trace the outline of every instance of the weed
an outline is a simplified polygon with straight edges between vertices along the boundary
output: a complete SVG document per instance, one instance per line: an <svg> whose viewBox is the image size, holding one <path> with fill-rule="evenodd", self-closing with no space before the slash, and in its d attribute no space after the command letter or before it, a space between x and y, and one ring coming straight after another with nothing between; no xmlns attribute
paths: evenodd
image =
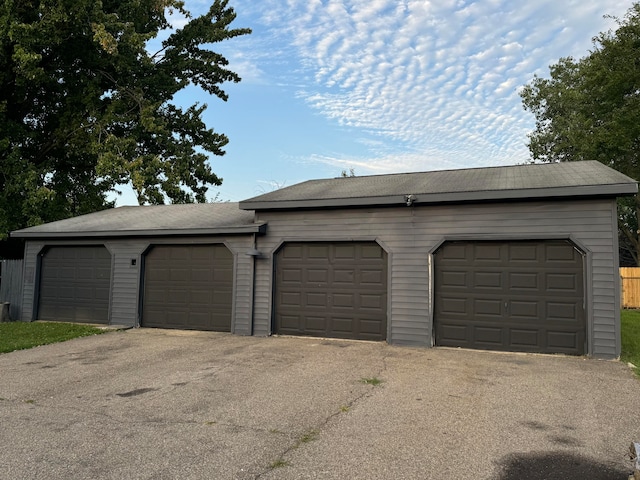
<svg viewBox="0 0 640 480"><path fill-rule="evenodd" d="M372 378L363 378L359 381L364 384L376 386L380 385L383 381L375 377L370 377Z"/></svg>
<svg viewBox="0 0 640 480"><path fill-rule="evenodd" d="M340 407L340 411L343 413L348 412L350 409L350 407L346 405L344 405Z"/></svg>
<svg viewBox="0 0 640 480"><path fill-rule="evenodd" d="M299 443L308 443L316 439L319 433L317 430L310 430L301 436L299 440Z"/></svg>
<svg viewBox="0 0 640 480"><path fill-rule="evenodd" d="M282 459L278 459L270 464L270 468L273 469L279 468L286 467L291 465L291 463L287 461Z"/></svg>

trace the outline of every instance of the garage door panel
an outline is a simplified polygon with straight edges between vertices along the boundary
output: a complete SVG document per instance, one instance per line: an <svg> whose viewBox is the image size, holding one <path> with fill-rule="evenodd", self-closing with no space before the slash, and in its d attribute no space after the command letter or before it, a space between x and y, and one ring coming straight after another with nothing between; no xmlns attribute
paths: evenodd
<svg viewBox="0 0 640 480"><path fill-rule="evenodd" d="M197 283L205 283L217 280L213 276L211 270L206 268L194 268L189 272L190 276L190 280Z"/></svg>
<svg viewBox="0 0 640 480"><path fill-rule="evenodd" d="M469 340L469 333L470 327L462 324L456 324L452 322L441 326L440 330L439 345L446 346L467 346L466 344Z"/></svg>
<svg viewBox="0 0 640 480"><path fill-rule="evenodd" d="M385 288L386 284L386 278L383 278L383 271L379 270L371 270L365 269L361 271L360 281L360 285L370 287L377 286L380 288Z"/></svg>
<svg viewBox="0 0 640 480"><path fill-rule="evenodd" d="M551 320L556 321L564 321L573 322L578 314L578 306L574 303L546 302L546 317Z"/></svg>
<svg viewBox="0 0 640 480"><path fill-rule="evenodd" d="M344 244L335 245L334 250L334 255L337 260L345 259L349 261L356 258L356 251L354 245Z"/></svg>
<svg viewBox="0 0 640 480"><path fill-rule="evenodd" d="M564 292L574 293L578 290L577 280L575 273L563 274L554 274L550 273L546 275L546 289L548 293L557 292L566 293Z"/></svg>
<svg viewBox="0 0 640 480"><path fill-rule="evenodd" d="M38 306L38 319L47 320L107 324L108 320L111 267L111 255L104 246L71 246L51 247L42 253L40 269L40 284Z"/></svg>
<svg viewBox="0 0 640 480"><path fill-rule="evenodd" d="M279 254L282 258L294 260L295 259L302 260L303 253L302 252L302 245L288 244L286 249L283 249Z"/></svg>
<svg viewBox="0 0 640 480"><path fill-rule="evenodd" d="M558 262L562 263L566 263L573 264L580 255L573 246L567 245L550 245L545 251L546 256L545 257L546 261L550 263L554 263Z"/></svg>
<svg viewBox="0 0 640 480"><path fill-rule="evenodd" d="M331 326L330 330L344 335L348 335L353 331L354 327L354 323L352 318L333 317Z"/></svg>
<svg viewBox="0 0 640 480"><path fill-rule="evenodd" d="M481 288L495 289L498 288L502 289L502 274L499 272L491 272L481 271L479 272L475 272L473 276L474 283L472 284L476 287Z"/></svg>
<svg viewBox="0 0 640 480"><path fill-rule="evenodd" d="M440 307L440 312L448 314L458 314L467 317L467 298L448 297L444 297L439 300L438 304Z"/></svg>
<svg viewBox="0 0 640 480"><path fill-rule="evenodd" d="M176 283L180 283L187 282L191 279L191 272L184 268L174 268L169 271L169 278L170 282Z"/></svg>
<svg viewBox="0 0 640 480"><path fill-rule="evenodd" d="M385 296L384 294L371 295L365 294L360 294L360 307L363 309L373 309L377 311L383 308L384 304Z"/></svg>
<svg viewBox="0 0 640 480"><path fill-rule="evenodd" d="M306 272L306 281L311 282L323 284L327 284L329 280L329 273L327 269L310 268ZM286 281L294 281L298 282L302 281L301 270L297 270L298 274L295 279L286 275L286 272L284 277Z"/></svg>
<svg viewBox="0 0 640 480"><path fill-rule="evenodd" d="M306 296L306 306L313 307L317 307L328 308L328 299L326 293L306 293L305 298Z"/></svg>
<svg viewBox="0 0 640 480"><path fill-rule="evenodd" d="M189 293L189 303L196 306L207 306L210 304L210 300L211 292L207 290L191 290Z"/></svg>
<svg viewBox="0 0 640 480"><path fill-rule="evenodd" d="M499 300L493 300L477 299L473 302L474 304L474 311L477 316L484 316L495 317L501 315L502 306L502 302Z"/></svg>
<svg viewBox="0 0 640 480"><path fill-rule="evenodd" d="M296 307L301 305L301 300L303 295L302 292L281 292L279 296L280 298L280 302L283 306L287 306Z"/></svg>
<svg viewBox="0 0 640 480"><path fill-rule="evenodd" d="M486 244L479 244L475 246L474 256L474 260L480 264L487 262L494 263L501 260L501 250L498 245Z"/></svg>
<svg viewBox="0 0 640 480"><path fill-rule="evenodd" d="M144 287L142 325L150 327L221 331L230 331L231 327L233 269L233 254L223 245L164 245L154 246L145 256Z"/></svg>
<svg viewBox="0 0 640 480"><path fill-rule="evenodd" d="M503 328L494 327L490 327L477 327L473 329L475 342L480 343L486 345L502 345L503 341L502 336L503 332Z"/></svg>
<svg viewBox="0 0 640 480"><path fill-rule="evenodd" d="M306 315L305 317L297 317L302 320L301 324L296 326L298 333L309 332L319 334L324 334L327 328L326 322L326 318L323 316Z"/></svg>
<svg viewBox="0 0 640 480"><path fill-rule="evenodd" d="M232 290L229 286L229 288L218 288L213 291L213 304L214 308L223 308L227 309L231 307L232 303Z"/></svg>
<svg viewBox="0 0 640 480"><path fill-rule="evenodd" d="M219 268L215 268L212 274L213 281L215 284L220 283L224 284L228 284L232 281L233 275L233 270L230 265L227 267ZM218 259L216 259L216 265L221 261Z"/></svg>
<svg viewBox="0 0 640 480"><path fill-rule="evenodd" d="M300 327L302 320L300 316L294 315L296 316L290 315L280 315L280 321L281 327L288 330L296 330Z"/></svg>
<svg viewBox="0 0 640 480"><path fill-rule="evenodd" d="M553 331L547 333L547 341L549 346L559 349L573 350L577 348L580 341L578 335L574 332L569 332Z"/></svg>
<svg viewBox="0 0 640 480"><path fill-rule="evenodd" d="M307 251L307 259L327 259L329 256L329 245L310 245Z"/></svg>
<svg viewBox="0 0 640 480"><path fill-rule="evenodd" d="M56 296L63 301L67 301L71 302L75 300L76 296L76 290L82 290L82 288L78 286L63 286L58 287L57 291L51 292L51 294L47 293L44 297L48 299L55 300ZM54 295L55 292L58 295Z"/></svg>
<svg viewBox="0 0 640 480"><path fill-rule="evenodd" d="M446 250L442 250L440 253L443 257L440 257L449 261L446 263L453 265L458 264L462 264L466 263L468 250L465 245L461 245L449 244Z"/></svg>
<svg viewBox="0 0 640 480"><path fill-rule="evenodd" d="M335 294L332 296L333 302L333 307L348 308L352 309L355 308L355 294Z"/></svg>
<svg viewBox="0 0 640 480"><path fill-rule="evenodd" d="M451 271L443 271L440 276L441 284L450 287L467 288L467 272Z"/></svg>
<svg viewBox="0 0 640 480"><path fill-rule="evenodd" d="M537 245L512 245L508 247L508 257L510 262L534 263L538 262L539 253L539 249Z"/></svg>
<svg viewBox="0 0 640 480"><path fill-rule="evenodd" d="M145 270L145 281L149 282L165 282L170 283L170 270L165 268L161 268L158 266L152 270Z"/></svg>
<svg viewBox="0 0 640 480"><path fill-rule="evenodd" d="M505 346L513 345L525 350L536 349L540 344L540 331L536 329L510 329L509 332L510 340Z"/></svg>
<svg viewBox="0 0 640 480"><path fill-rule="evenodd" d="M514 272L508 274L509 286L511 290L518 290L520 289L537 291L540 287L539 286L539 274L536 272Z"/></svg>
<svg viewBox="0 0 640 480"><path fill-rule="evenodd" d="M355 282L356 282L355 269L339 269L337 268L333 270L333 285L340 285L344 287L356 287Z"/></svg>
<svg viewBox="0 0 640 480"><path fill-rule="evenodd" d="M302 270L299 268L287 268L282 271L282 276L281 280L284 285L293 281L296 285L302 281Z"/></svg>
<svg viewBox="0 0 640 480"><path fill-rule="evenodd" d="M95 298L104 302L109 303L109 297L110 289L108 288L102 288L98 287L94 290Z"/></svg>
<svg viewBox="0 0 640 480"><path fill-rule="evenodd" d="M274 329L276 333L286 334L383 340L386 336L386 254L377 244L366 242L332 243L310 243L286 243L276 257L276 300L274 308ZM302 273L291 274L291 270L298 270Z"/></svg>
<svg viewBox="0 0 640 480"><path fill-rule="evenodd" d="M369 259L380 260L384 260L385 256L384 250L381 249L379 245L375 244L376 245L369 245L363 244L360 248L360 253L363 260Z"/></svg>
<svg viewBox="0 0 640 480"><path fill-rule="evenodd" d="M509 301L510 317L515 320L536 321L539 317L539 302L535 301L515 300L516 301Z"/></svg>
<svg viewBox="0 0 640 480"><path fill-rule="evenodd" d="M435 255L435 277L434 317L436 344L441 345L510 350L583 354L586 325L583 308L583 270L582 257L572 244L564 241L538 241L534 242L460 242L445 244ZM502 331L500 344L496 344L497 334L493 340L487 341L487 331ZM464 285L460 278L473 278L473 283ZM563 332L554 340L550 340L554 332ZM464 257L466 264L462 265L459 260Z"/></svg>

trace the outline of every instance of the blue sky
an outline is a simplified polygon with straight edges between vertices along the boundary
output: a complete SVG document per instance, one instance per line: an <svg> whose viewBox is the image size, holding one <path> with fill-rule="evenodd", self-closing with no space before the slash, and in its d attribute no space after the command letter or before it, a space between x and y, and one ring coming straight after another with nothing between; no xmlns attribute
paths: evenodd
<svg viewBox="0 0 640 480"><path fill-rule="evenodd" d="M548 76L548 66L564 56L582 57L590 51L592 37L616 25L603 15L623 16L633 2L616 0L478 0L229 0L238 15L233 28L250 27L254 33L212 46L230 60L230 68L242 76L242 83L222 86L230 97L227 103L191 87L177 95L175 102L185 106L198 102L209 105L203 117L207 125L231 138L224 157L211 157L213 171L224 179L223 186L211 188L209 197L225 201L238 201L310 179L339 176L342 170L354 169L357 175L508 165L528 162L527 135L534 127L534 115L523 110L518 91L536 75ZM186 0L186 7L194 16L207 10L210 1ZM125 190L116 205L136 204L133 195ZM178 28L183 20L176 17L173 22Z"/></svg>

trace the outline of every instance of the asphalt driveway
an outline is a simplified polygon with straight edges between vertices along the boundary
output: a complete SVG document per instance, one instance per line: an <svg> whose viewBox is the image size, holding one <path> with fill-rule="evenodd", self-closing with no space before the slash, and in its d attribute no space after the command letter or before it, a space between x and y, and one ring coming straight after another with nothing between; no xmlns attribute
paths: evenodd
<svg viewBox="0 0 640 480"><path fill-rule="evenodd" d="M0 479L509 479L627 479L632 464L626 456L631 440L640 441L640 382L622 363L569 357L495 353L445 349L415 349L374 343L294 338L253 338L214 333L135 329L0 355Z"/></svg>

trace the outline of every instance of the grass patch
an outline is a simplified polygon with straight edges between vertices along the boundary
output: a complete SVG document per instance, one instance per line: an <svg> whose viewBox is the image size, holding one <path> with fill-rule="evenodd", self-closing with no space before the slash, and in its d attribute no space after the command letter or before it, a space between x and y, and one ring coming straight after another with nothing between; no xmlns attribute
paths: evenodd
<svg viewBox="0 0 640 480"><path fill-rule="evenodd" d="M364 384L376 386L380 385L383 381L375 377L371 377L373 378L363 378L359 381Z"/></svg>
<svg viewBox="0 0 640 480"><path fill-rule="evenodd" d="M310 430L310 431L302 435L299 440L299 443L308 443L315 440L318 436L319 432L315 430Z"/></svg>
<svg viewBox="0 0 640 480"><path fill-rule="evenodd" d="M32 348L36 346L60 342L79 337L94 335L104 333L105 330L87 325L56 322L12 322L0 323L0 353L5 353L17 350Z"/></svg>
<svg viewBox="0 0 640 480"><path fill-rule="evenodd" d="M621 360L636 365L635 373L640 376L640 310L622 310L621 315Z"/></svg>

